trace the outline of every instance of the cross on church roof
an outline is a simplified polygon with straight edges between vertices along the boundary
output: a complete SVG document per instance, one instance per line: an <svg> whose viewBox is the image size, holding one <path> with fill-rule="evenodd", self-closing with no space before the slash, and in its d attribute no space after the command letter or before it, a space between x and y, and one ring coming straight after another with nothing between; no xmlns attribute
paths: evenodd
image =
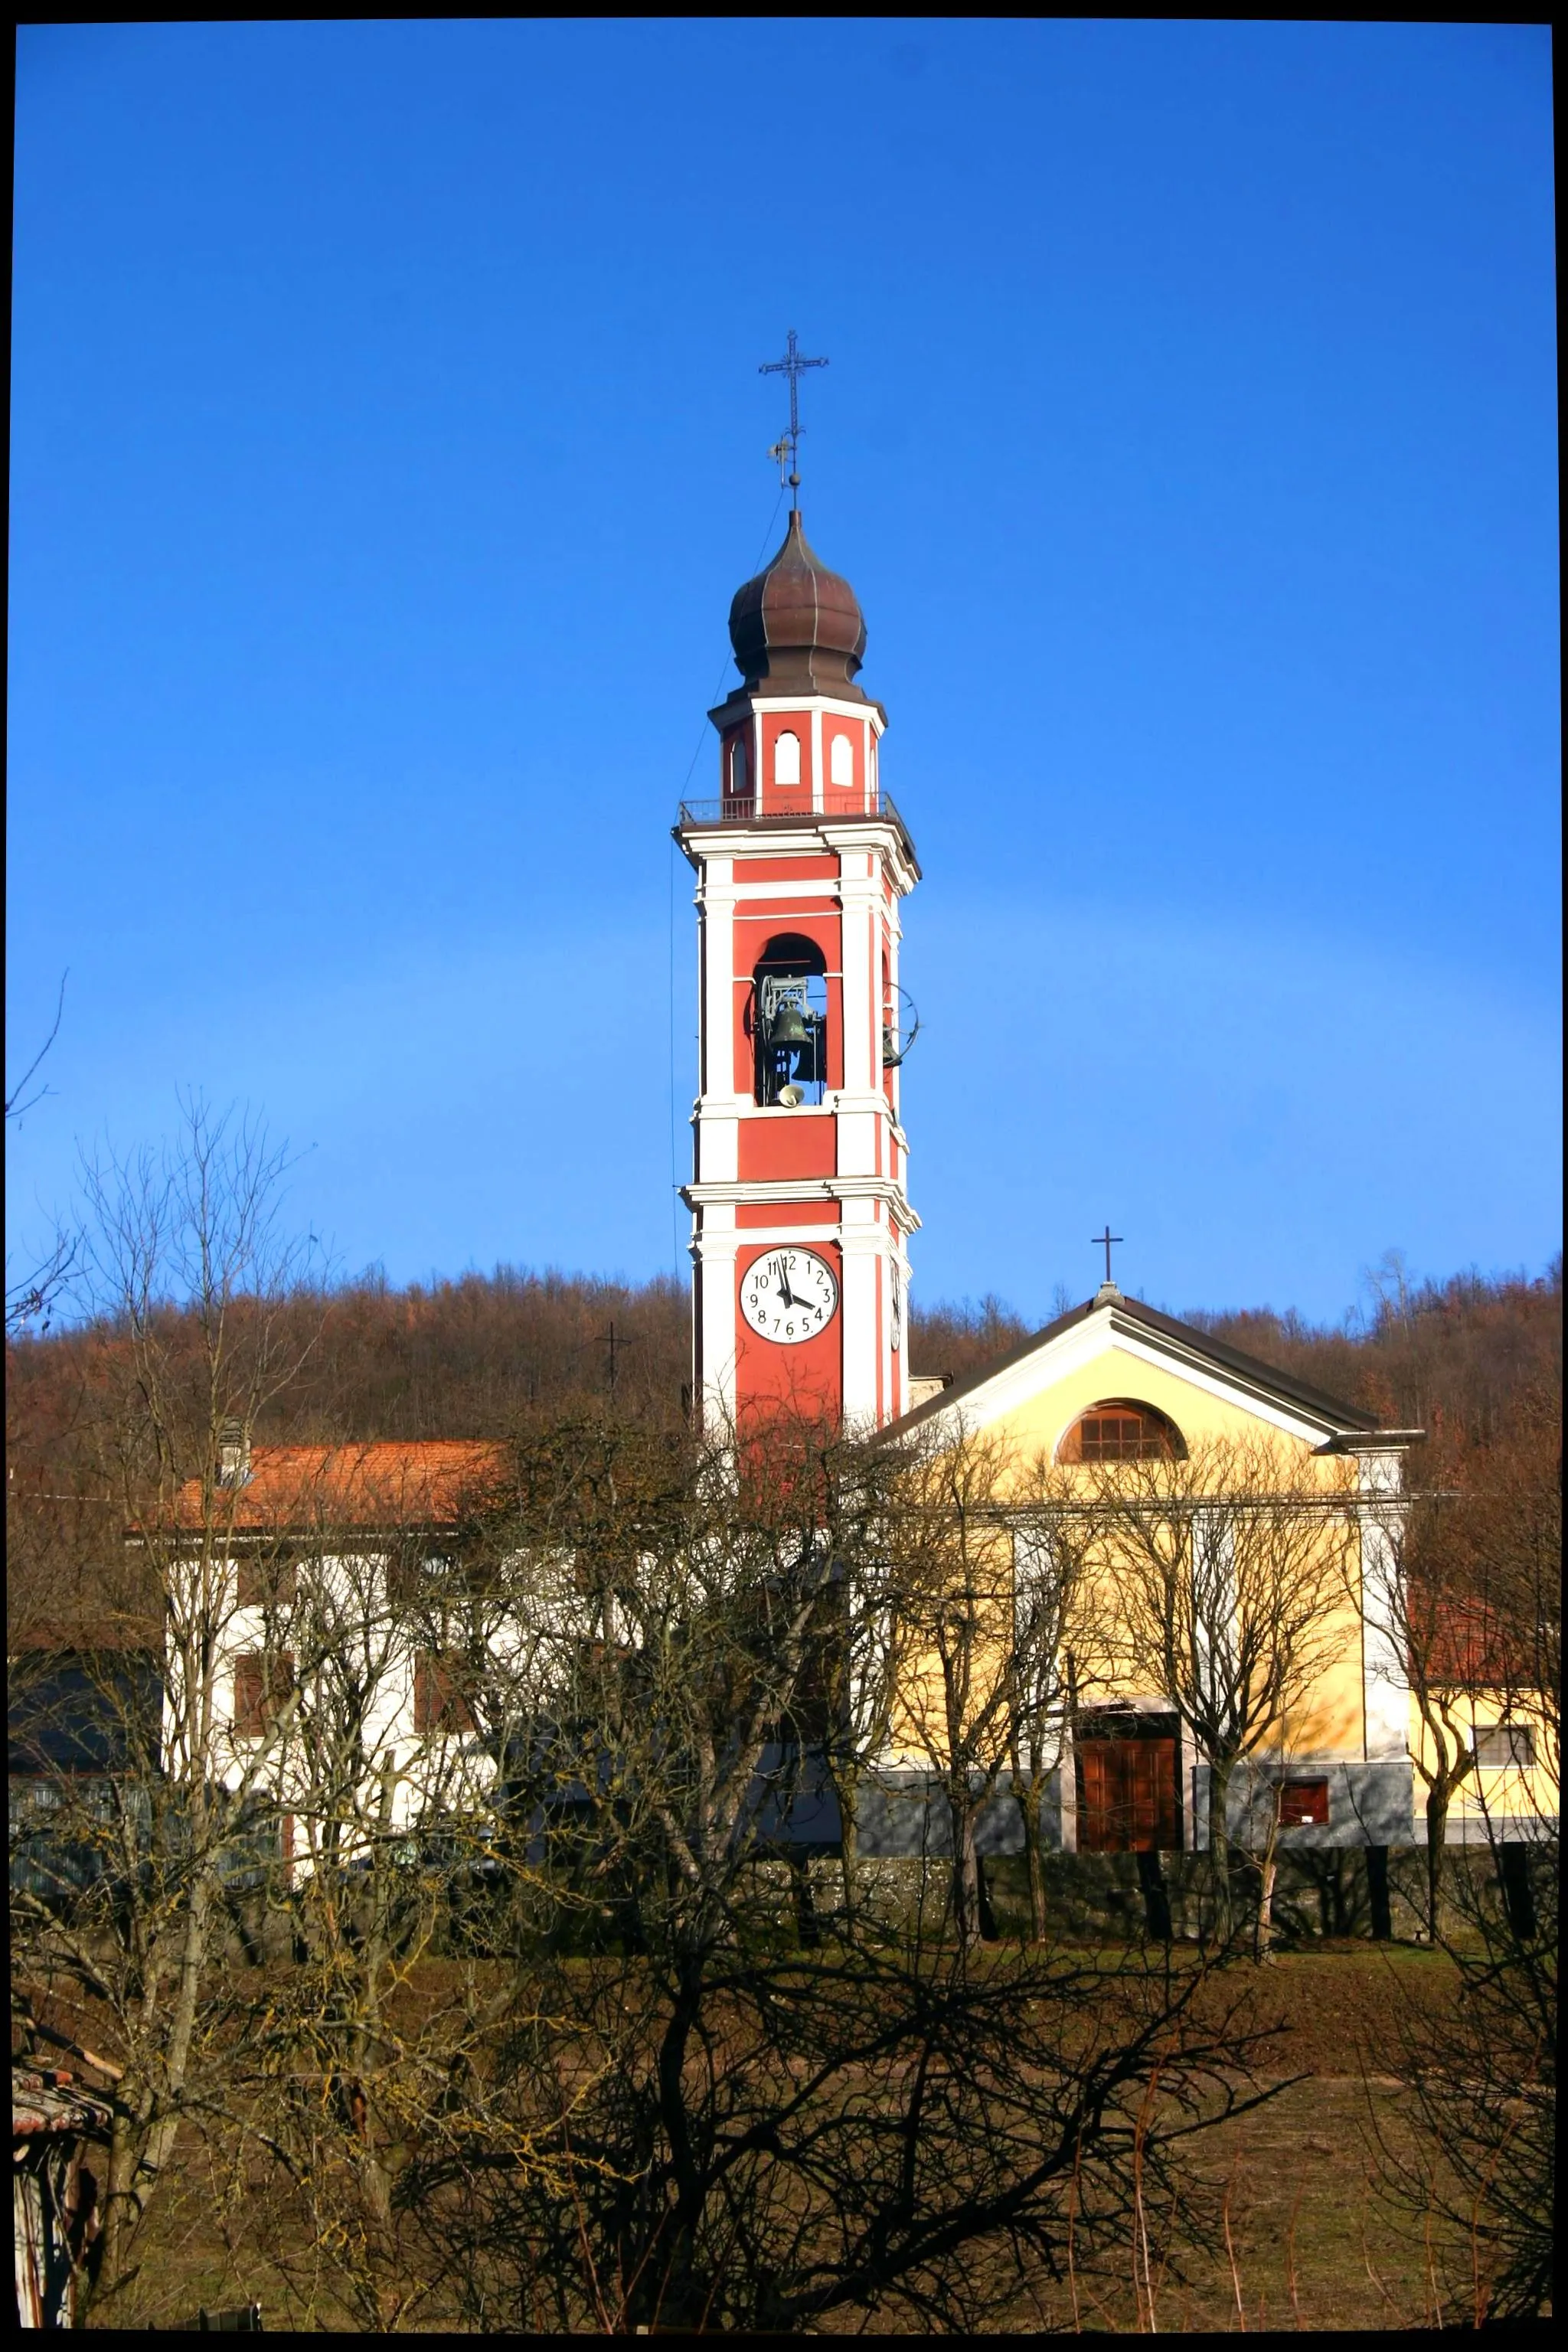
<svg viewBox="0 0 1568 2352"><path fill-rule="evenodd" d="M798 418L798 378L805 369L828 365L828 359L803 357L799 352L796 331L793 327L788 331L785 356L779 361L761 363L759 373L780 373L785 376L789 385L790 418L788 431L771 454L788 457L790 469L787 478L792 493L792 508L798 506L799 474L798 469L798 440L801 429Z"/></svg>
<svg viewBox="0 0 1568 2352"><path fill-rule="evenodd" d="M1121 1243L1124 1237L1111 1234L1108 1223L1101 1234L1090 1238L1094 1245L1103 1247L1105 1252L1105 1283L1110 1286L1112 1281L1110 1252L1112 1245Z"/></svg>

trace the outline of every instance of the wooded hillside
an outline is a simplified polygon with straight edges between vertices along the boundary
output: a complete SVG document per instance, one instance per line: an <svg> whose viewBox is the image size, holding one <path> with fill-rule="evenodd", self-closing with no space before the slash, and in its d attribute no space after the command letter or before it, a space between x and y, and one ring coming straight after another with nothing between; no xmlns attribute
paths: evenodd
<svg viewBox="0 0 1568 2352"><path fill-rule="evenodd" d="M375 1277L290 1297L289 1352L303 1356L303 1370L269 1407L258 1438L307 1440L504 1436L532 1418L587 1408L655 1424L681 1413L690 1370L687 1292L666 1276L641 1286L502 1266L447 1282L396 1288ZM1268 1309L1186 1314L1199 1328L1394 1424L1489 1443L1517 1400L1555 1393L1562 1379L1562 1260L1542 1279L1467 1274L1414 1287L1390 1277L1367 1318L1326 1328ZM95 1359L114 1339L102 1326L21 1339L9 1351L12 1439L28 1452L68 1431ZM983 1369L1028 1337L1028 1327L994 1296L977 1305L939 1303L912 1316L910 1360L915 1371L963 1377Z"/></svg>

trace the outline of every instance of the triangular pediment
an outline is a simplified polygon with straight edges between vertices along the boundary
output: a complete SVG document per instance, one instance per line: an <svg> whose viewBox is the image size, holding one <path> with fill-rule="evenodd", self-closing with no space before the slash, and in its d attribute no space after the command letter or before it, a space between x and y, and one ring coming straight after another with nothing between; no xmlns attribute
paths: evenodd
<svg viewBox="0 0 1568 2352"><path fill-rule="evenodd" d="M1030 1338L996 1364L945 1389L894 1423L896 1433L928 1431L933 1437L1006 1424L1033 1444L1054 1451L1061 1433L1079 1414L1111 1399L1146 1402L1190 1433L1196 1428L1237 1433L1247 1424L1300 1441L1312 1448L1359 1451L1377 1431L1377 1418L1133 1298L1103 1291Z"/></svg>

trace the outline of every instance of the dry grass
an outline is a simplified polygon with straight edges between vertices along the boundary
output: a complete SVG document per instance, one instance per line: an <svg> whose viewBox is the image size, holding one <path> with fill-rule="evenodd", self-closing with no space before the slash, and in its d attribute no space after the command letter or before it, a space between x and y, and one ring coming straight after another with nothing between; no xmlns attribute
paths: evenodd
<svg viewBox="0 0 1568 2352"><path fill-rule="evenodd" d="M1008 2316L1017 2329L1166 2332L1422 2327L1466 2316L1443 2288L1445 2244L1394 2212L1376 2192L1368 2118L1394 2142L1408 2135L1402 2096L1393 2081L1363 2071L1392 2046L1394 2017L1407 2004L1426 2006L1452 1997L1454 1972L1439 1954L1362 1945L1286 1955L1247 1985L1255 2023L1281 2026L1270 2070L1306 2076L1267 2105L1192 2144L1192 2179L1211 2188L1220 2221L1212 2243L1200 2248L1148 2247L1147 2274L1122 2256L1112 2269L1074 2263L1074 2276L1032 2280ZM194 2138L185 2145L178 2175L153 2210L139 2281L99 2325L168 2326L209 2309L259 2300L270 2326L351 2327L322 2264L315 2294L299 2269L286 2281L264 2249L281 2215L273 2199L242 2193L208 2168ZM451 1962L426 1966L410 1999L421 2010L438 2003ZM453 2314L426 2304L400 2322L416 2332L452 2325ZM55 2021L92 2042L91 2019L54 2011Z"/></svg>
<svg viewBox="0 0 1568 2352"><path fill-rule="evenodd" d="M1148 2286L1130 2257L1114 2270L1076 2267L1072 2279L1038 2281L1016 2304L1010 2324L1024 2329L1170 2333L1418 2328L1458 2315L1443 2303L1439 2284L1442 2247L1414 2234L1377 2195L1366 2143L1367 2091L1361 2080L1321 2076L1287 2089L1272 2103L1216 2130L1194 2148L1193 2174L1211 2185L1220 2200L1220 2230L1211 2248L1152 2249ZM1381 2126L1397 2137L1404 2126L1398 2095L1389 2085L1373 2086Z"/></svg>

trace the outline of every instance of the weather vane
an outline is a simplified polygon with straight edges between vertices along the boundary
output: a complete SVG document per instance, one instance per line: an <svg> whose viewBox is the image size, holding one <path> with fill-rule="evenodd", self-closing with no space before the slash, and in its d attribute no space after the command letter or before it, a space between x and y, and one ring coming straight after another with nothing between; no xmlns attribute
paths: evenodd
<svg viewBox="0 0 1568 2352"><path fill-rule="evenodd" d="M798 467L798 442L801 430L798 415L798 380L803 370L828 365L826 358L805 358L799 353L796 331L792 326L787 334L785 356L779 361L762 363L758 372L766 373L778 373L786 376L789 389L790 418L787 433L769 450L769 456L783 466L788 461L787 483L792 492L792 509L797 507L800 480Z"/></svg>

